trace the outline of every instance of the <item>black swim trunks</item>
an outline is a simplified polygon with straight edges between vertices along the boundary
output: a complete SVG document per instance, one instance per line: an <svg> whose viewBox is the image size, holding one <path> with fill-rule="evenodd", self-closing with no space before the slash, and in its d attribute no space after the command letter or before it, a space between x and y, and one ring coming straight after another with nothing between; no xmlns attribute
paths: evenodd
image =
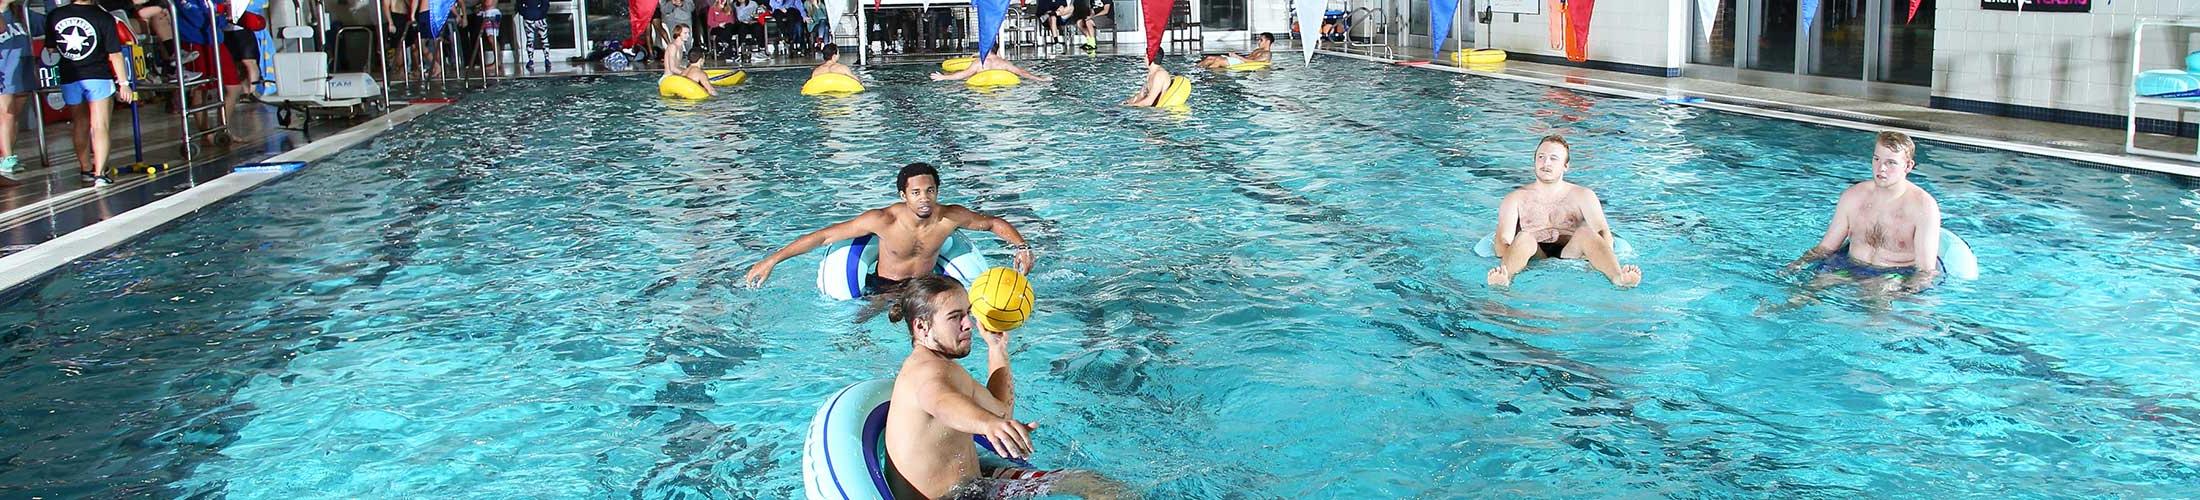
<svg viewBox="0 0 2200 500"><path fill-rule="evenodd" d="M1568 241L1558 241L1554 242L1541 242L1537 243L1538 247L1545 257L1554 259L1561 258L1562 252L1567 245Z"/></svg>
<svg viewBox="0 0 2200 500"><path fill-rule="evenodd" d="M864 279L864 295L876 296L894 293L906 284L906 280L900 280L884 278L874 273L866 275Z"/></svg>

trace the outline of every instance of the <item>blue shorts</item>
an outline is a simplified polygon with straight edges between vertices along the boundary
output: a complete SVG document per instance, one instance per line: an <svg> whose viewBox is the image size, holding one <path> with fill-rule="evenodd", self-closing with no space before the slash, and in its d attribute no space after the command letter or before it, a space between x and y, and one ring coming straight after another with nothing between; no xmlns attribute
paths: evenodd
<svg viewBox="0 0 2200 500"><path fill-rule="evenodd" d="M110 98L116 93L116 86L114 80L100 79L90 79L67 83L60 86L65 104L72 106Z"/></svg>
<svg viewBox="0 0 2200 500"><path fill-rule="evenodd" d="M1915 266L1888 268L1877 267L1852 260L1849 256L1849 247L1844 245L1833 253L1819 260L1813 268L1818 273L1830 273L1857 279L1867 279L1887 276L1906 280L1918 271ZM1935 275L1937 281L1946 274Z"/></svg>

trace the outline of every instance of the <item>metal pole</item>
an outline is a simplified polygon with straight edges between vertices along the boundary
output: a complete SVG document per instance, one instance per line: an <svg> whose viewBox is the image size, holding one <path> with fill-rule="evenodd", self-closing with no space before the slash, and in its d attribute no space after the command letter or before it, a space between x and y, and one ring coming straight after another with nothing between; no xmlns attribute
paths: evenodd
<svg viewBox="0 0 2200 500"><path fill-rule="evenodd" d="M193 163L192 120L191 105L189 96L191 83L188 79L184 62L184 55L181 37L180 15L173 8L178 3L170 3L168 14L170 18L173 50L173 59L176 66L177 94L177 108L181 125L181 150L186 170L190 170L188 166Z"/></svg>
<svg viewBox="0 0 2200 500"><path fill-rule="evenodd" d="M386 35L388 30L387 21L388 13L386 7L377 2L377 11L378 15L374 16L377 27L375 31L375 52L373 56L381 74L381 85L382 99L379 106L382 111L387 112L390 100L389 88L394 83L389 78L387 54L388 55Z"/></svg>
<svg viewBox="0 0 2200 500"><path fill-rule="evenodd" d="M29 98L29 117L33 123L38 147L39 165L40 169L51 169L51 164L43 126L44 100L42 84L44 80L35 73L40 70L38 61L43 58L33 58L25 63L30 66L29 70L33 72L33 90ZM18 0L18 11L17 20L24 25L26 32L43 33L43 26L31 26L31 18L27 0ZM52 192L52 177L49 173L47 185L49 199ZM17 123L11 123L6 126L16 127Z"/></svg>
<svg viewBox="0 0 2200 500"><path fill-rule="evenodd" d="M222 71L225 65L236 64L219 56L224 52L220 46L226 42L221 37L222 33L219 23L219 15L210 5L207 11L208 18L209 40L213 50L215 74L210 76L214 79L216 91L216 102L224 104L228 103L226 82L221 81ZM224 105L216 109L216 115L221 125L214 127L226 135L230 117L228 106ZM241 77L242 68L238 68ZM209 133L216 131L210 128Z"/></svg>

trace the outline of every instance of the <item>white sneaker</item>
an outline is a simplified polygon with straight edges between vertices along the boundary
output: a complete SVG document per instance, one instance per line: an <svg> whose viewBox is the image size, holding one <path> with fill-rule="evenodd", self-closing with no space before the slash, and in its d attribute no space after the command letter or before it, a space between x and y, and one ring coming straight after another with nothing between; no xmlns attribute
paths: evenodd
<svg viewBox="0 0 2200 500"><path fill-rule="evenodd" d="M106 176L97 176L94 182L94 187L106 187L112 184L111 178Z"/></svg>

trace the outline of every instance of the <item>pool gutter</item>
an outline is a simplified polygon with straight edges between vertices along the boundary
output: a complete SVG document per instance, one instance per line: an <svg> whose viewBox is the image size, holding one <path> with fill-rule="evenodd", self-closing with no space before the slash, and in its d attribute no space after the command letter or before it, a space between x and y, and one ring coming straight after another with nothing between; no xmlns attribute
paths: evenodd
<svg viewBox="0 0 2200 500"><path fill-rule="evenodd" d="M1592 78L1551 74L1547 77L1478 71L1436 63L1413 67L1522 82L1623 97L1656 100L1693 97L1702 99L1668 104L1696 107L1740 114L1817 124L1870 132L1897 130L1921 139L2037 155L2110 167L2139 170L2200 179L2200 166L2154 160L2135 156L2106 154L2055 148L2039 145L1931 131L1891 124L1903 120L1850 111L1785 103L1775 103L1752 98L1712 93L1670 90L1660 93L1620 88L1626 84ZM1399 60L1319 49L1323 54L1395 65ZM1759 102L1810 111L1812 115L1737 104L1736 103ZM1842 119L1837 116L1850 116L1856 119Z"/></svg>
<svg viewBox="0 0 2200 500"><path fill-rule="evenodd" d="M240 171L226 175L39 244L29 249L0 258L0 292L5 292L54 272L73 261L108 249L155 230L207 207L283 176L287 171ZM411 105L263 161L267 163L316 161L368 140L385 131L441 107L437 105Z"/></svg>

